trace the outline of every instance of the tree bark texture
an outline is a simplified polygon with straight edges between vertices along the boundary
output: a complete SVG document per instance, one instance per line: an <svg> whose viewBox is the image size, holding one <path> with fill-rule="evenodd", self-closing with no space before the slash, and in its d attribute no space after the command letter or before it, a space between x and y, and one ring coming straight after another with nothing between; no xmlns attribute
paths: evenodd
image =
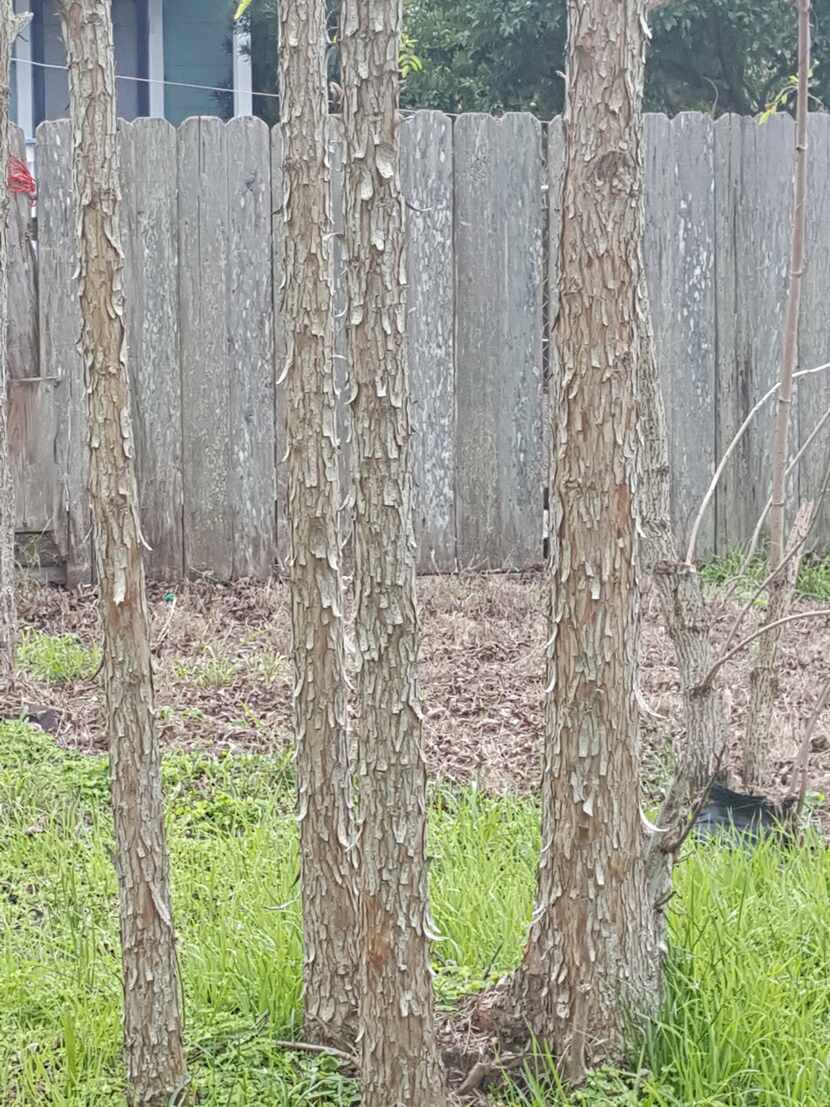
<svg viewBox="0 0 830 1107"><path fill-rule="evenodd" d="M287 396L289 525L291 546L290 573L295 674L295 716L303 909L305 1019L308 1038L341 1048L353 1043L356 1030L356 893L352 841L342 590L337 516L339 501L332 308L331 203L326 129L328 110L325 65L326 0L300 0L280 6L284 210L282 311L287 345L286 390Z"/></svg>
<svg viewBox="0 0 830 1107"><path fill-rule="evenodd" d="M347 320L354 394L352 409L356 501L354 526L359 774L360 792L358 838L360 969L360 1041L364 1107L442 1107L446 1102L444 1077L435 1042L434 1005L428 954L429 920L425 858L426 782L421 747L421 714L417 674L420 633L415 590L415 549L410 461L410 406L406 340L404 209L399 170L398 57L402 18L401 0L345 0L341 16L346 162L344 187L348 301Z"/></svg>
<svg viewBox="0 0 830 1107"><path fill-rule="evenodd" d="M8 222L10 206L8 180L9 158L9 105L12 50L15 39L31 18L30 14L17 16L13 11L12 0L0 0L0 679L10 679L14 673L17 632L14 551L15 523L15 493L9 441L8 348Z"/></svg>
<svg viewBox="0 0 830 1107"><path fill-rule="evenodd" d="M658 982L652 909L648 903L644 844L639 807L639 721L635 683L640 629L637 526L637 391L640 356L642 190L641 113L645 44L645 0L569 0L566 143L560 247L560 304L556 332L562 382L551 398L551 558L549 563L546 734L542 789L543 843L534 916L523 961L516 978L517 1000L535 1034L550 1043L566 1078L580 1081L588 1065L618 1054L628 1013L653 1013Z"/></svg>
<svg viewBox="0 0 830 1107"><path fill-rule="evenodd" d="M186 1082L182 1040L182 1016L170 895L169 862L164 829L159 746L155 726L150 647L150 622L146 599L130 415L123 284L123 262L119 224L120 195L117 148L112 27L109 0L64 0L62 12L68 59L72 127L74 204L79 251L78 279L82 320L81 345L86 380L89 483L103 634L103 678L109 739L123 966L124 1034L129 1102L136 1107L165 1107Z"/></svg>
<svg viewBox="0 0 830 1107"><path fill-rule="evenodd" d="M703 683L715 660L711 640L711 622L696 567L681 561L671 523L671 479L665 411L655 356L646 283L641 278L639 311L640 329L639 387L641 439L640 469L641 571L653 578L662 616L677 658L685 709L685 744L677 754L675 769L656 824L665 832L654 835L648 844L647 865L650 898L660 917L671 890L671 875L676 851L697 796L707 786L715 770L726 735L724 708L717 682Z"/></svg>
<svg viewBox="0 0 830 1107"><path fill-rule="evenodd" d="M770 520L769 572L773 572L785 557L785 524L786 478L793 399L793 378L796 365L801 294L806 257L806 211L809 80L811 45L811 0L795 0L798 17L798 72L794 172L794 202L790 262L790 280L786 305L782 364L777 402L773 450L773 472ZM780 628L774 628L760 638L751 673L751 693L743 747L743 780L746 790L758 790L764 786L767 773L768 751L777 689L776 666ZM789 572L782 570L770 580L765 625L769 625L788 615L795 583L792 564Z"/></svg>

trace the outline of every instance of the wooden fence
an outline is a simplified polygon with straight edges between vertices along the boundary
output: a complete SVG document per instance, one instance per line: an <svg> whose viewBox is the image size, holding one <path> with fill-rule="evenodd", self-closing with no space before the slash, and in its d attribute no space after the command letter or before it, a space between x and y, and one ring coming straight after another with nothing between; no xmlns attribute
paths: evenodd
<svg viewBox="0 0 830 1107"><path fill-rule="evenodd" d="M187 573L266 576L286 556L284 436L279 385L283 345L279 312L282 181L280 132L255 119L196 118L175 129L164 121L144 119L120 125L129 356L143 525L149 545L148 566L153 575L173 579ZM409 348L412 373L416 515L420 569L523 568L541 561L545 440L544 398L548 323L555 317L563 137L559 120L546 126L527 114L449 116L419 111L403 127L402 169L408 203ZM646 255L653 316L669 422L676 526L687 529L720 454L753 403L774 381L781 353L791 199L792 124L782 116L761 127L748 118L647 117ZM11 227L11 401L20 557L36 556L73 582L90 577L90 522L85 493L85 447L82 366L75 346L79 333L68 122L42 124L35 144L38 185L36 248L26 200L17 199ZM800 333L800 362L809 367L830 358L830 115L814 115L810 122L809 254ZM768 494L771 404L737 450L701 534L700 554L724 550L747 537ZM830 376L815 375L797 390L795 449L830 403ZM342 231L342 149L339 120L331 119L335 231ZM794 488L801 498L814 495L822 480L823 449L800 467ZM341 401L342 475L349 475L348 413ZM338 308L344 309L342 236L335 241ZM342 314L337 322L338 373L345 386L345 335ZM830 545L830 512L825 508L815 532L819 546Z"/></svg>

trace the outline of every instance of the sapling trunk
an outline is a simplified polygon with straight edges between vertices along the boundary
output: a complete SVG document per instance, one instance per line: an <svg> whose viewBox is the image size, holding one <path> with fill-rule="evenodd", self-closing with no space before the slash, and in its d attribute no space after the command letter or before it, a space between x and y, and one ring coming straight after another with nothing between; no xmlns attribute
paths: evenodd
<svg viewBox="0 0 830 1107"><path fill-rule="evenodd" d="M794 171L794 202L790 262L790 281L786 306L783 354L774 430L772 491L770 517L769 569L773 575L769 585L765 626L775 623L787 614L793 595L800 559L798 552L783 569L774 572L785 558L785 517L787 469L793 396L793 381L797 356L798 329L806 247L807 146L810 51L810 24L811 0L796 0L798 12L798 79ZM776 667L780 628L773 627L761 637L751 673L751 691L743 747L743 781L747 790L759 790L766 782L769 742L777 688Z"/></svg>

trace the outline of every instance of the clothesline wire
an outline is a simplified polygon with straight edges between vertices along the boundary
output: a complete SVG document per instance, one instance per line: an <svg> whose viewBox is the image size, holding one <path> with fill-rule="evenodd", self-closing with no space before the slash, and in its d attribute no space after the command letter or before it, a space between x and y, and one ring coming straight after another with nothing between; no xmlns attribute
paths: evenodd
<svg viewBox="0 0 830 1107"><path fill-rule="evenodd" d="M171 81L164 79L116 74L116 81L131 81L141 83L216 92L228 95L232 94L234 90L226 87L197 84L187 82ZM15 64L26 64L38 68L68 72L68 66L51 63L47 63L28 58L14 57ZM279 94L272 92L253 91L251 95L274 99L279 99Z"/></svg>
<svg viewBox="0 0 830 1107"><path fill-rule="evenodd" d="M154 78L116 74L116 81L131 81L140 83L221 93L227 95L232 95L234 91L232 88ZM15 64L23 64L38 68L68 72L68 66L42 62L27 58L14 57ZM279 93L251 90L251 96L279 100ZM451 118L458 118L462 113L443 111L440 113ZM420 109L401 109L401 114L408 115L414 114Z"/></svg>

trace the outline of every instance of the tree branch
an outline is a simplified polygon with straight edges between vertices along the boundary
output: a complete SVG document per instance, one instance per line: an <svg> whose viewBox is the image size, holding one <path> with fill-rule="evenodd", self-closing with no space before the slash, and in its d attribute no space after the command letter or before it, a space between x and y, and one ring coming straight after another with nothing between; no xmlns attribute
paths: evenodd
<svg viewBox="0 0 830 1107"><path fill-rule="evenodd" d="M830 618L830 609L826 608L791 614L762 627L743 639L734 647L718 659L694 691L699 693L707 689L714 677L721 667L752 642L766 633L792 621L811 618Z"/></svg>
<svg viewBox="0 0 830 1107"><path fill-rule="evenodd" d="M821 487L812 510L809 525L803 535L790 542L790 546L783 560L764 579L756 589L747 602L735 621L727 637L723 648L728 649L746 615L760 595L778 573L788 564L808 538L817 521L820 509L830 486L830 462L825 466L825 472ZM726 599L731 594L749 562L754 551L754 545L747 555L728 593Z"/></svg>
<svg viewBox="0 0 830 1107"><path fill-rule="evenodd" d="M713 496L728 461L757 412L779 391L780 382L776 382L769 390L753 407L748 414L727 448L718 466L696 516L689 540L686 561L690 564L694 564L696 541L705 512ZM830 369L830 361L814 368L797 372L793 376L793 380Z"/></svg>
<svg viewBox="0 0 830 1107"><path fill-rule="evenodd" d="M736 576L735 583L741 578L746 571L756 550L763 526L772 505L772 495L767 501L755 526L749 546ZM788 477L817 436L820 431L830 418L830 409L828 409L803 444L796 455L788 466L785 475ZM819 505L823 497L824 492L819 496ZM731 591L723 599L727 599L731 595Z"/></svg>

